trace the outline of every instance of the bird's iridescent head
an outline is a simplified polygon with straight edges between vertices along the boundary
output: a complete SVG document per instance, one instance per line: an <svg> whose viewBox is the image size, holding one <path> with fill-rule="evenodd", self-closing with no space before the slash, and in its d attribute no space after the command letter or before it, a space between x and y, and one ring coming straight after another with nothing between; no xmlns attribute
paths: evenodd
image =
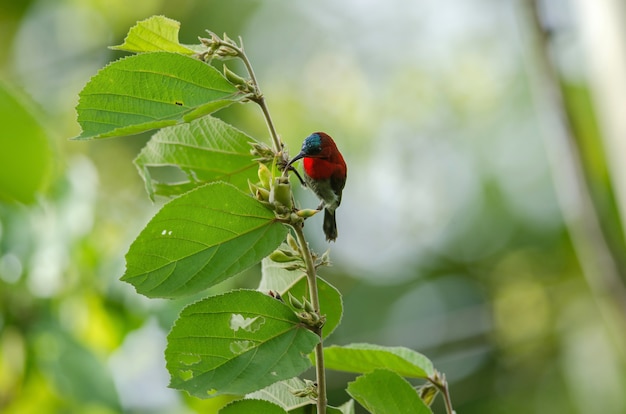
<svg viewBox="0 0 626 414"><path fill-rule="evenodd" d="M332 140L328 135L322 132L313 133L305 139L302 145L300 153L293 158L288 164L289 165L298 160L302 158L309 157L319 157L323 155L324 142L328 140Z"/></svg>
<svg viewBox="0 0 626 414"><path fill-rule="evenodd" d="M322 150L322 139L319 133L313 133L305 139L302 145L301 152L305 156L318 155Z"/></svg>

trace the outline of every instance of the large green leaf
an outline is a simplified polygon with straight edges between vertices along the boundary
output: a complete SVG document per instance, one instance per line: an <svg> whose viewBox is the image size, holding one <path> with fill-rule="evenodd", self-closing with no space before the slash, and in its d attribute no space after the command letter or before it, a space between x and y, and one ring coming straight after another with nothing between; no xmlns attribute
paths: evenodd
<svg viewBox="0 0 626 414"><path fill-rule="evenodd" d="M237 290L221 295L207 298L185 308L168 336L168 344L165 354L173 388L184 390L197 397L204 398L221 394L245 394L258 390L278 381L298 375L312 365L306 356L319 341L319 337L304 327L291 309L282 302L261 292L249 290Z"/></svg>
<svg viewBox="0 0 626 414"><path fill-rule="evenodd" d="M191 57L165 52L155 52L130 56L111 63L96 74L79 94L80 100L77 107L78 121L83 130L78 139L101 138L128 135L190 121L218 110L242 98L242 94L212 66Z"/></svg>
<svg viewBox="0 0 626 414"><path fill-rule="evenodd" d="M417 392L406 380L394 372L382 369L358 377L354 382L349 383L347 391L351 396L368 410L371 414L432 414L430 408L422 401Z"/></svg>
<svg viewBox="0 0 626 414"><path fill-rule="evenodd" d="M361 343L344 346L332 346L324 349L325 368L330 369L358 373L365 373L370 372L376 369L388 369L404 377L417 378L425 379L433 376L435 372L432 362L427 357L413 350L403 347L386 347L370 344Z"/></svg>
<svg viewBox="0 0 626 414"><path fill-rule="evenodd" d="M14 92L0 82L0 124L2 128L0 135L0 201L4 201L28 203L35 201L38 192L45 189L49 180L53 162L53 154L46 129L42 125L38 115Z"/></svg>
<svg viewBox="0 0 626 414"><path fill-rule="evenodd" d="M134 285L138 292L149 297L177 297L198 292L230 277L257 263L277 247L286 236L287 228L276 220L273 212L266 208L255 199L227 183L216 182L195 189L167 203L152 219L132 244L126 256L126 272L121 279Z"/></svg>
<svg viewBox="0 0 626 414"><path fill-rule="evenodd" d="M151 197L155 194L166 196L178 195L206 182L219 181L229 182L242 190L248 188L248 180L256 181L258 164L253 160L254 156L250 153L250 142L255 141L251 137L219 119L207 116L191 122L162 129L154 135L134 161L146 183L146 187ZM156 180L150 172L168 166L178 167L185 175L187 180Z"/></svg>
<svg viewBox="0 0 626 414"><path fill-rule="evenodd" d="M139 22L129 30L129 32L122 45L114 46L110 49L121 50L136 53L161 51L178 53L190 55L195 53L193 50L180 44L178 40L178 35L180 27L180 23L164 16L154 16Z"/></svg>

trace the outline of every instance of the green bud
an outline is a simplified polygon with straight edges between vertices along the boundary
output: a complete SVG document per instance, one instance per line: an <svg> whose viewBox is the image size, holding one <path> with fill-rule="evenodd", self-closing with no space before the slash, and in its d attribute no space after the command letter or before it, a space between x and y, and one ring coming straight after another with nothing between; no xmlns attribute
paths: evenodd
<svg viewBox="0 0 626 414"><path fill-rule="evenodd" d="M271 260L280 263L282 263L294 261L298 259L298 257L291 255L287 255L284 251L276 250L270 254L269 257Z"/></svg>
<svg viewBox="0 0 626 414"><path fill-rule="evenodd" d="M292 294L288 292L288 298L289 302L293 308L301 310L302 308L303 310L303 304L295 298Z"/></svg>
<svg viewBox="0 0 626 414"><path fill-rule="evenodd" d="M296 240L291 234L292 233L288 233L287 238L287 242L288 244L294 251L299 252L299 246Z"/></svg>
<svg viewBox="0 0 626 414"><path fill-rule="evenodd" d="M269 168L263 163L259 163L258 173L258 177L260 181L262 187L269 189L272 176L272 174Z"/></svg>
<svg viewBox="0 0 626 414"><path fill-rule="evenodd" d="M427 383L425 384L419 388L419 395L426 405L430 406L434 400L435 397L437 393L437 388L431 383Z"/></svg>
<svg viewBox="0 0 626 414"><path fill-rule="evenodd" d="M270 191L270 197L269 201L273 203L281 204L289 209L292 207L291 192L291 188L289 183L286 177L277 177L273 186Z"/></svg>
<svg viewBox="0 0 626 414"><path fill-rule="evenodd" d="M235 85L245 86L247 85L247 81L245 79L229 69L225 64L223 68L224 75L227 79L230 82Z"/></svg>
<svg viewBox="0 0 626 414"><path fill-rule="evenodd" d="M303 299L304 308L307 312L312 313L316 313L316 312L313 306L308 299L304 298Z"/></svg>
<svg viewBox="0 0 626 414"><path fill-rule="evenodd" d="M274 151L270 147L265 144L257 142L250 142L251 147L250 153L255 156L257 161L266 162L272 161L274 158Z"/></svg>
<svg viewBox="0 0 626 414"><path fill-rule="evenodd" d="M299 216L297 217L305 218L309 218L313 216L319 212L321 210L311 209L301 209L303 210L299 210L295 213Z"/></svg>
<svg viewBox="0 0 626 414"><path fill-rule="evenodd" d="M257 190L255 194L257 199L261 201L268 201L270 196L270 192L267 190L263 188L257 188Z"/></svg>

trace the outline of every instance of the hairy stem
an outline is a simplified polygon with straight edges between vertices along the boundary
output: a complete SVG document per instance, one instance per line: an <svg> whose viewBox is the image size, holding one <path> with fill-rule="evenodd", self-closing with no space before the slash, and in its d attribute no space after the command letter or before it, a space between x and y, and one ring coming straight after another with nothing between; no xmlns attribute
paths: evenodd
<svg viewBox="0 0 626 414"><path fill-rule="evenodd" d="M264 97L262 93L251 63L248 58L243 49L243 43L241 39L240 40L241 47L236 48L238 55L244 64L255 89L255 97L253 100L260 106L274 145L274 148L277 153L283 150L283 144L278 135Z"/></svg>
<svg viewBox="0 0 626 414"><path fill-rule="evenodd" d="M319 297L318 294L316 269L313 260L311 252L307 243L301 225L293 226L301 252L306 264L306 272L310 295L310 300L316 312L320 313ZM324 363L322 334L320 326L316 332L320 338L320 340L315 349L316 369L316 376L318 393L317 402L317 414L325 414L327 401L326 390L326 383Z"/></svg>
<svg viewBox="0 0 626 414"><path fill-rule="evenodd" d="M452 404L448 387L448 385L447 381L444 381L441 391L444 401L446 409L447 414L455 414L455 412L452 406Z"/></svg>
<svg viewBox="0 0 626 414"><path fill-rule="evenodd" d="M435 375L428 380L441 392L444 402L446 409L446 414L456 414L453 408L447 381L444 374L438 373L440 372L435 372Z"/></svg>
<svg viewBox="0 0 626 414"><path fill-rule="evenodd" d="M261 109L273 142L274 149L278 155L283 151L283 144L278 135L264 97L261 91L253 69L251 63L243 50L243 43L241 39L239 48L229 43L228 45L236 52L238 57L242 60L250 77L254 91L254 97L250 99L258 104ZM306 265L306 271L311 303L318 315L320 314L320 308L317 284L317 278L315 265L308 244L304 235L301 222L292 225L297 237L297 241ZM327 401L325 372L324 365L322 334L321 327L315 329L315 333L319 336L320 340L315 349L317 390L317 414L326 414ZM287 175L287 169L285 169L282 175Z"/></svg>

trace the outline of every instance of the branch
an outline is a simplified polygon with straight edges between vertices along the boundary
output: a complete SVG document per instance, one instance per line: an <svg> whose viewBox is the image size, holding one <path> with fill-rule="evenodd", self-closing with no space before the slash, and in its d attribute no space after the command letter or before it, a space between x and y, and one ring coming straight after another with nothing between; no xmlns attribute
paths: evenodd
<svg viewBox="0 0 626 414"><path fill-rule="evenodd" d="M522 0L525 6L525 10L532 43L530 53L536 68L528 62L528 70L533 75L533 90L537 107L546 122L551 128L545 135L545 142L557 194L568 230L585 278L595 301L612 335L623 361L626 361L626 339L623 334L626 330L626 289L621 279L618 265L608 245L584 175L584 168L572 125L565 106L558 73L551 58L549 30L542 24L539 7L539 0Z"/></svg>
<svg viewBox="0 0 626 414"><path fill-rule="evenodd" d="M319 296L318 295L316 270L310 249L304 235L302 226L296 225L292 226L296 234L301 253L305 261L307 278L310 294L310 300L315 311L320 314ZM327 401L326 390L326 383L324 363L322 334L320 326L316 332L319 336L320 340L315 349L316 369L316 376L318 393L317 402L317 414L325 414Z"/></svg>

